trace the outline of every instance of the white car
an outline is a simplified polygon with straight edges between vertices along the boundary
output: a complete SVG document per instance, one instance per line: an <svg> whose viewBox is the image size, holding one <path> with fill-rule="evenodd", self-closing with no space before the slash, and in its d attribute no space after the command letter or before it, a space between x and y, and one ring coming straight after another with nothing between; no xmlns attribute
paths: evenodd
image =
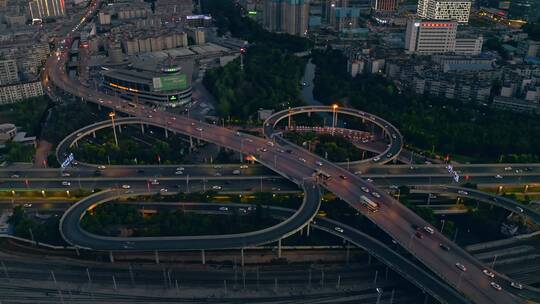
<svg viewBox="0 0 540 304"><path fill-rule="evenodd" d="M99 165L97 168L101 170L105 169L107 168L103 165Z"/></svg>
<svg viewBox="0 0 540 304"><path fill-rule="evenodd" d="M380 194L376 192L372 192L372 195L377 198L381 198L381 195Z"/></svg>
<svg viewBox="0 0 540 304"><path fill-rule="evenodd" d="M62 184L64 186L69 186L72 184L68 181L63 181Z"/></svg>
<svg viewBox="0 0 540 304"><path fill-rule="evenodd" d="M240 175L241 171L240 173L240 170L233 170L232 173L234 175Z"/></svg>
<svg viewBox="0 0 540 304"><path fill-rule="evenodd" d="M178 167L177 166L176 171L184 171L184 167Z"/></svg>
<svg viewBox="0 0 540 304"><path fill-rule="evenodd" d="M303 158L299 158L300 161L305 163L307 161Z"/></svg>
<svg viewBox="0 0 540 304"><path fill-rule="evenodd" d="M523 285L519 283L515 282L511 282L511 284L510 284L513 288L520 289L520 290L523 289Z"/></svg>
<svg viewBox="0 0 540 304"><path fill-rule="evenodd" d="M361 175L362 173L362 171L357 171L353 173L356 175Z"/></svg>
<svg viewBox="0 0 540 304"><path fill-rule="evenodd" d="M372 183L373 181L373 179L369 178L367 178L366 181Z"/></svg>
<svg viewBox="0 0 540 304"><path fill-rule="evenodd" d="M183 171L177 171L176 170L175 175L182 175L183 173Z"/></svg>
<svg viewBox="0 0 540 304"><path fill-rule="evenodd" d="M361 190L366 193L369 193L371 191L366 187L361 187Z"/></svg>
<svg viewBox="0 0 540 304"><path fill-rule="evenodd" d="M122 188L125 189L129 189L132 187L130 185L126 184L122 185Z"/></svg>
<svg viewBox="0 0 540 304"><path fill-rule="evenodd" d="M462 264L458 262L458 263L455 264L455 266L459 269L464 272L467 271L467 268Z"/></svg>
<svg viewBox="0 0 540 304"><path fill-rule="evenodd" d="M524 211L524 209L518 206L517 208L516 206L516 210L520 212L521 213L525 212Z"/></svg>
<svg viewBox="0 0 540 304"><path fill-rule="evenodd" d="M32 206L32 204L30 203L25 203L23 206L23 207L28 208Z"/></svg>
<svg viewBox="0 0 540 304"><path fill-rule="evenodd" d="M494 273L486 269L485 269L481 272L487 276L493 278L495 277Z"/></svg>
<svg viewBox="0 0 540 304"><path fill-rule="evenodd" d="M168 189L164 188L163 188L159 190L161 191L160 192L164 193L168 192Z"/></svg>
<svg viewBox="0 0 540 304"><path fill-rule="evenodd" d="M66 172L64 172L60 175L63 177L70 177L70 173Z"/></svg>
<svg viewBox="0 0 540 304"><path fill-rule="evenodd" d="M317 164L319 166L323 166L323 163L319 161L316 161L315 164Z"/></svg>
<svg viewBox="0 0 540 304"><path fill-rule="evenodd" d="M468 192L463 190L459 190L458 193L459 194L464 195L468 195Z"/></svg>
<svg viewBox="0 0 540 304"><path fill-rule="evenodd" d="M507 171L511 171L512 169L512 167L505 167L504 170Z"/></svg>
<svg viewBox="0 0 540 304"><path fill-rule="evenodd" d="M490 284L495 290L500 291L502 290L502 287L498 284L494 282L491 282Z"/></svg>
<svg viewBox="0 0 540 304"><path fill-rule="evenodd" d="M499 174L498 173L495 177L495 178L500 179L504 178Z"/></svg>
<svg viewBox="0 0 540 304"><path fill-rule="evenodd" d="M381 159L380 156L378 156L372 159L374 160L372 161L377 162Z"/></svg>
<svg viewBox="0 0 540 304"><path fill-rule="evenodd" d="M213 188L211 189L216 190L220 190L223 188L220 186L216 185L211 187Z"/></svg>
<svg viewBox="0 0 540 304"><path fill-rule="evenodd" d="M228 211L229 210L228 207L220 207L219 210L222 211Z"/></svg>
<svg viewBox="0 0 540 304"><path fill-rule="evenodd" d="M337 227L333 228L338 232L342 233L345 231L343 229L339 227Z"/></svg>
<svg viewBox="0 0 540 304"><path fill-rule="evenodd" d="M240 169L248 169L248 165L242 165L241 164Z"/></svg>
<svg viewBox="0 0 540 304"><path fill-rule="evenodd" d="M426 226L422 228L427 232L431 234L434 234L434 229L428 226Z"/></svg>

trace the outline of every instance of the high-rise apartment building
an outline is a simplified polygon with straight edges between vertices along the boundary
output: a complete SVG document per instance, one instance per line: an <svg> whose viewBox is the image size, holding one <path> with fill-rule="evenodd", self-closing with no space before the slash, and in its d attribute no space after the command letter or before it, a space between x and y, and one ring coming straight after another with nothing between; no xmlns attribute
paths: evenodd
<svg viewBox="0 0 540 304"><path fill-rule="evenodd" d="M54 17L63 16L65 13L65 5L64 0L31 0L29 3L29 7L31 15L33 20L42 20L49 17Z"/></svg>
<svg viewBox="0 0 540 304"><path fill-rule="evenodd" d="M460 54L476 55L481 52L483 37L465 38L457 38L457 21L431 21L410 19L407 24L405 43L405 48L409 53L430 54L455 53Z"/></svg>
<svg viewBox="0 0 540 304"><path fill-rule="evenodd" d="M372 9L383 12L388 12L396 10L397 6L397 0L373 0L372 3Z"/></svg>
<svg viewBox="0 0 540 304"><path fill-rule="evenodd" d="M326 21L328 23L332 22L333 21L335 17L336 9L349 7L349 0L326 0L324 4L323 17Z"/></svg>
<svg viewBox="0 0 540 304"><path fill-rule="evenodd" d="M305 36L307 34L309 19L309 0L265 0L263 12L264 16L263 19L263 24L266 29L270 31L287 33L293 35Z"/></svg>
<svg viewBox="0 0 540 304"><path fill-rule="evenodd" d="M18 71L17 64L15 60L0 60L0 85L5 85L17 82L19 81Z"/></svg>
<svg viewBox="0 0 540 304"><path fill-rule="evenodd" d="M423 19L436 20L454 20L460 23L467 23L469 19L470 12L471 6L471 1L463 0L418 0L417 13L418 17Z"/></svg>

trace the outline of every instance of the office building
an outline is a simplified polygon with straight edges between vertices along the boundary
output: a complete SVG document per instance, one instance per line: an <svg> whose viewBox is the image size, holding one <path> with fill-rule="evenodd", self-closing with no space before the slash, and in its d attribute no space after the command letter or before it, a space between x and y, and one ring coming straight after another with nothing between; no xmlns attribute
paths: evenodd
<svg viewBox="0 0 540 304"><path fill-rule="evenodd" d="M452 20L456 21L460 23L467 23L469 19L470 12L471 6L471 2L464 0L418 0L417 13L418 17L423 19L434 20Z"/></svg>
<svg viewBox="0 0 540 304"><path fill-rule="evenodd" d="M65 5L64 0L31 0L29 3L29 9L33 20L42 20L46 18L62 16L65 15Z"/></svg>
<svg viewBox="0 0 540 304"><path fill-rule="evenodd" d="M268 31L287 33L293 35L305 36L307 34L309 19L309 0L266 0L264 4L263 13L263 25Z"/></svg>
<svg viewBox="0 0 540 304"><path fill-rule="evenodd" d="M185 60L177 63L169 62L162 62L154 60L143 60L145 61L135 62L125 67L113 68L101 72L103 81L102 85L108 93L113 94L125 99L172 107L183 105L191 101L192 90L191 83L191 76L193 73L193 60Z"/></svg>
<svg viewBox="0 0 540 304"><path fill-rule="evenodd" d="M17 64L15 60L0 60L0 85L5 85L17 82L19 81L18 71Z"/></svg>
<svg viewBox="0 0 540 304"><path fill-rule="evenodd" d="M482 36L470 38L469 37L457 38L457 21L428 21L409 19L407 25L405 41L405 49L411 53L427 54L425 55L433 54L454 53L459 54L478 55L481 51L483 40Z"/></svg>
<svg viewBox="0 0 540 304"><path fill-rule="evenodd" d="M408 52L415 53L423 53L428 54L445 53L455 49L455 41L457 30L457 23L454 21L425 21L410 19L407 24L405 42L405 48Z"/></svg>

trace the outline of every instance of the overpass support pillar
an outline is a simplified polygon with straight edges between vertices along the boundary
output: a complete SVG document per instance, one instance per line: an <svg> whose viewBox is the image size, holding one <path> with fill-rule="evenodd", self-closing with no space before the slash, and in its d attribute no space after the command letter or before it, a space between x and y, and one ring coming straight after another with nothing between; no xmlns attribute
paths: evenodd
<svg viewBox="0 0 540 304"><path fill-rule="evenodd" d="M350 259L350 245L347 241L346 248L346 263L348 266Z"/></svg>
<svg viewBox="0 0 540 304"><path fill-rule="evenodd" d="M290 130L292 123L292 115L289 115L288 118L288 127Z"/></svg>
<svg viewBox="0 0 540 304"><path fill-rule="evenodd" d="M111 263L114 263L114 259L113 252L111 251L109 251L109 258Z"/></svg>
<svg viewBox="0 0 540 304"><path fill-rule="evenodd" d="M278 241L278 258L281 258L282 254L282 248L281 244L282 242L280 238Z"/></svg>
<svg viewBox="0 0 540 304"><path fill-rule="evenodd" d="M310 233L310 222L308 222L306 228L306 236L309 237Z"/></svg>
<svg viewBox="0 0 540 304"><path fill-rule="evenodd" d="M190 135L189 139L190 145L190 149L194 148L193 147L193 139Z"/></svg>
<svg viewBox="0 0 540 304"><path fill-rule="evenodd" d="M145 133L144 124L141 124L141 133L144 134Z"/></svg>
<svg viewBox="0 0 540 304"><path fill-rule="evenodd" d="M154 251L155 255L155 260L156 264L159 264L160 260L159 262L159 254L157 250Z"/></svg>
<svg viewBox="0 0 540 304"><path fill-rule="evenodd" d="M96 136L96 133L94 132L96 131L92 132L93 137L95 140Z"/></svg>
<svg viewBox="0 0 540 304"><path fill-rule="evenodd" d="M118 125L118 129L119 133L122 133L122 126L120 125Z"/></svg>
<svg viewBox="0 0 540 304"><path fill-rule="evenodd" d="M244 252L244 248L241 248L241 267L244 268L245 263Z"/></svg>
<svg viewBox="0 0 540 304"><path fill-rule="evenodd" d="M202 264L205 265L206 263L205 252L204 248L202 251L201 249L201 256Z"/></svg>
<svg viewBox="0 0 540 304"><path fill-rule="evenodd" d="M164 129L165 131L165 138L168 138L168 132L166 128Z"/></svg>

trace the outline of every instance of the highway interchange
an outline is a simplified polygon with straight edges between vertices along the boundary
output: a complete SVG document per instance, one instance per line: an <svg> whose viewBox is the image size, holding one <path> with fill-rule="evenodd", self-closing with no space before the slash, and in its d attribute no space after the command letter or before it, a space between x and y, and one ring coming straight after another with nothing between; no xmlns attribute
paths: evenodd
<svg viewBox="0 0 540 304"><path fill-rule="evenodd" d="M323 181L318 177L320 183L304 187L306 198L315 198L315 201L305 200L304 204L309 206L310 214L302 219L306 225L314 216L318 207L318 195L313 195L309 192L319 193L319 185L325 188L348 203L372 221L444 281L452 286L473 303L525 303L520 298L516 297L508 281L498 274L495 280L502 286L502 290L496 290L489 285L493 280L483 273L485 266L438 232L427 233L412 227L425 227L430 225L401 204L376 185L343 168L288 142L274 133L274 126L282 119L292 112L337 112L341 114L357 116L370 121L384 129L390 145L373 163L390 161L397 157L402 148L402 138L397 129L382 119L367 113L345 108L305 107L279 112L264 124L265 139L249 135L145 106L128 107L125 100L88 89L67 75L64 67L69 58L71 36L68 36L56 55L49 58L45 68L47 79L57 87L67 93L140 119L144 123L163 127L171 131L209 142L250 155L259 163L298 185L302 185L314 178L313 173L315 169L322 170L333 178ZM72 233L74 225L78 227L78 221L87 208L105 201L110 192L100 192L89 198L90 203L84 200L75 205L63 216L61 230L67 241L78 246L82 240L89 237L88 233L71 236L65 234ZM116 240L120 247L108 248L106 250L149 250L147 240L133 238L128 245L125 240ZM363 196L369 196L379 202L378 212L369 212L361 202ZM101 177L79 176L83 173L91 175L92 170L76 172L80 181L90 179L96 184L105 179L106 169ZM14 173L5 179L12 187L21 182L21 174ZM99 7L99 1L94 1L84 18L89 19ZM531 177L531 182L535 181L533 172L528 171L517 178L524 183ZM438 178L448 180L448 176L432 177L428 172L424 178L436 184ZM171 241L176 242L180 237L169 239L160 237L150 241L155 243ZM28 176L35 173L29 171L24 177L34 183L39 182L39 177ZM148 177L143 176L140 180L143 191ZM58 171L46 174L57 175L45 177L45 179L58 178ZM467 267L466 271L461 270L455 265L459 262ZM109 190L115 192L121 191L123 195L130 195L129 190L118 190ZM80 247L98 248L95 242ZM293 233L303 225L290 225ZM344 230L340 230L344 238L353 238ZM442 250L438 244L445 244L450 250ZM233 244L238 248L248 243L241 242ZM390 181L381 172L382 181ZM457 303L446 298L444 302ZM133 176L139 176L141 172L136 172ZM121 170L138 170L136 169L117 169ZM95 241L97 236L91 236ZM416 237L420 233L422 238Z"/></svg>

